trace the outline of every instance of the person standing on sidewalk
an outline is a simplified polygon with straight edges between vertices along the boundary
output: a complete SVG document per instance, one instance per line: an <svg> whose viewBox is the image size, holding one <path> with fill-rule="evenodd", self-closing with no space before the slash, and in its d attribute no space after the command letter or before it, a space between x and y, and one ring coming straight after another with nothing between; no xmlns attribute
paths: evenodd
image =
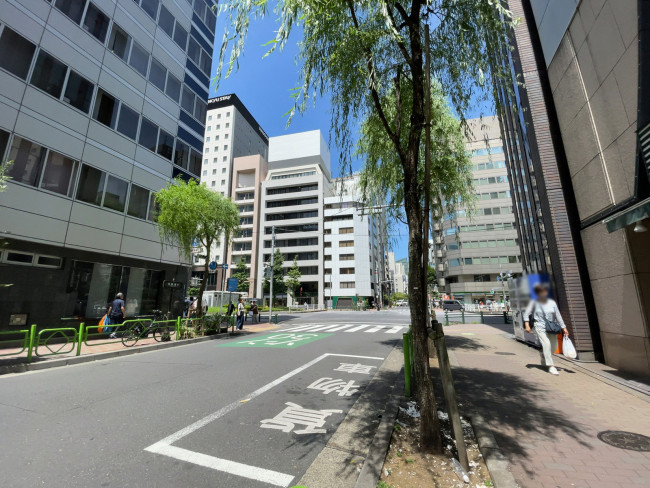
<svg viewBox="0 0 650 488"><path fill-rule="evenodd" d="M553 363L553 354L557 349L557 332L548 332L547 325L555 323L559 325L564 335L568 335L568 331L555 301L549 298L549 287L545 284L539 283L534 286L534 291L537 296L537 300L531 300L524 313L525 328L527 332L531 333L531 325L542 346L541 357L544 366L548 367L548 372L554 375L559 374Z"/></svg>
<svg viewBox="0 0 650 488"><path fill-rule="evenodd" d="M110 319L111 325L111 332L109 336L111 338L116 338L115 332L123 322L125 318L125 306L124 297L123 293L120 292L116 294L115 298L109 307L107 315ZM113 329L113 325L118 326Z"/></svg>
<svg viewBox="0 0 650 488"><path fill-rule="evenodd" d="M241 296L238 300L236 319L237 321L237 327L236 325L237 330L242 330L243 328L245 317L245 313L244 300Z"/></svg>

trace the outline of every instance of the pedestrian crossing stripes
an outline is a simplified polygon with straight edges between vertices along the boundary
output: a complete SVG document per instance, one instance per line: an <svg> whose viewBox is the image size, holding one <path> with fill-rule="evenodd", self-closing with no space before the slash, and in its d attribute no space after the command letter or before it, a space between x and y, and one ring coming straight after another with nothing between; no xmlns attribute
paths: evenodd
<svg viewBox="0 0 650 488"><path fill-rule="evenodd" d="M369 324L349 323L347 324L312 324L300 325L286 330L293 332L347 332L351 333L354 332L377 333L395 334L405 332L408 330L408 325L384 324Z"/></svg>

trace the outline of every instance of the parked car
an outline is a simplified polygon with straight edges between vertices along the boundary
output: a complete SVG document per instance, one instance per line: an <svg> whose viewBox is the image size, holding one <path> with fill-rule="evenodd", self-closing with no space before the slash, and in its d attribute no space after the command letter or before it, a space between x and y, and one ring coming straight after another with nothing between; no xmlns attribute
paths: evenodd
<svg viewBox="0 0 650 488"><path fill-rule="evenodd" d="M401 299L395 302L395 306L399 307L403 306L407 306L409 301Z"/></svg>
<svg viewBox="0 0 650 488"><path fill-rule="evenodd" d="M442 305L443 310L452 311L460 311L464 310L464 304L461 302L457 300L444 300L443 303L443 307Z"/></svg>

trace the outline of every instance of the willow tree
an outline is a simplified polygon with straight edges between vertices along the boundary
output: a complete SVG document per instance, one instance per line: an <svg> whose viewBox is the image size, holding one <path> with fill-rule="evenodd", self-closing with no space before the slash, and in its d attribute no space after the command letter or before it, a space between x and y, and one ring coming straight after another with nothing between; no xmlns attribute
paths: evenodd
<svg viewBox="0 0 650 488"><path fill-rule="evenodd" d="M231 200L212 190L192 179L186 182L178 177L157 193L155 198L157 209L156 216L161 242L165 245L177 247L182 255L189 260L193 243L197 241L206 249L204 268L204 278L199 289L197 313L201 316L203 312L202 300L206 285L209 271L208 266L211 259L212 246L218 240L221 235L233 235L239 226L239 212L237 207Z"/></svg>
<svg viewBox="0 0 650 488"><path fill-rule="evenodd" d="M422 257L428 243L423 231L424 215L422 192L421 145L425 122L425 87L429 75L425 73L424 54L429 50L432 60L431 71L440 82L445 94L461 118L471 105L489 97L489 90L483 89L488 78L507 76L504 72L491 70L490 63L503 49L506 30L511 22L511 16L499 0L274 0L275 11L279 24L275 39L270 42L269 53L285 45L294 29L300 38L298 45L299 86L294 91L294 105L289 115L305 109L311 100L322 95L330 96L332 136L341 151L340 164L349 171L356 140L357 121L376 117L383 136L392 146L399 164L394 180L403 182L401 192L409 233L409 299L414 336L415 370L416 381L423 386L418 392L422 415L420 440L423 448L439 447L433 390L429 384L425 286L426 272ZM269 0L232 0L220 6L221 19L226 19L226 28L219 56L218 74L228 63L227 76L237 65L251 21L269 14ZM391 91L397 107L408 95L411 111L395 110L399 117L392 118L388 115ZM425 38L425 24L430 26L430 34ZM501 71L501 64L492 63Z"/></svg>

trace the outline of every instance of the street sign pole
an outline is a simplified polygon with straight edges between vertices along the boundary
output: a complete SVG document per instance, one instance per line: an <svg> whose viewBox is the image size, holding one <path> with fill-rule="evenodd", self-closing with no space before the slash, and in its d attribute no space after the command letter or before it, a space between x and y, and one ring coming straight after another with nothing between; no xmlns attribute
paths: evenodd
<svg viewBox="0 0 650 488"><path fill-rule="evenodd" d="M269 324L272 323L272 304L273 296L274 262L275 238L275 226L272 226L272 230L271 253L271 262L270 287L269 310Z"/></svg>

